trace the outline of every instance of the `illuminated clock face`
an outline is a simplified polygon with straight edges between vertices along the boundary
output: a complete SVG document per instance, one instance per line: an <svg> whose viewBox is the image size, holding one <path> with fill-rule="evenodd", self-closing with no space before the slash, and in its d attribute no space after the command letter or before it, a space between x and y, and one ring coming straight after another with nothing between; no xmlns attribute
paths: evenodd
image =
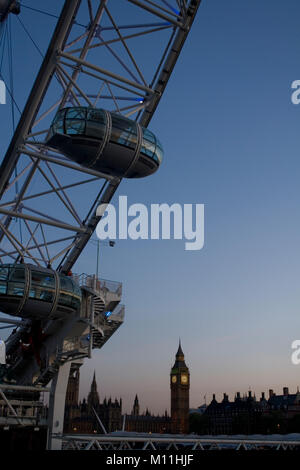
<svg viewBox="0 0 300 470"><path fill-rule="evenodd" d="M172 378L172 383L176 383L177 381L177 376L173 375Z"/></svg>
<svg viewBox="0 0 300 470"><path fill-rule="evenodd" d="M187 384L188 382L188 376L186 374L182 374L181 377L181 383L183 384Z"/></svg>

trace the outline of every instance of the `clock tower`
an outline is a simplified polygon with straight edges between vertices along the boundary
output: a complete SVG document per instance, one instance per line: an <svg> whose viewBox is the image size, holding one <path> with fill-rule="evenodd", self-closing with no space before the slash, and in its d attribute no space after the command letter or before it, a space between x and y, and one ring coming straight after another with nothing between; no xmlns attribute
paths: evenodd
<svg viewBox="0 0 300 470"><path fill-rule="evenodd" d="M185 363L180 341L174 365L171 370L170 377L171 399L171 423L172 433L183 434L187 434L189 431L189 400L190 378L189 370Z"/></svg>

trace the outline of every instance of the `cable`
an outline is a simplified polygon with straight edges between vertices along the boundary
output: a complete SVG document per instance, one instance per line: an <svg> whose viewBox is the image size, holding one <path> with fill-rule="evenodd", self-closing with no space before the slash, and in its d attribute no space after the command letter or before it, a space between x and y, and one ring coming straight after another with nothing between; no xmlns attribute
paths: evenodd
<svg viewBox="0 0 300 470"><path fill-rule="evenodd" d="M24 24L19 17L18 15L17 18L24 30L36 48L41 56L44 58L44 56L40 49L29 32L25 26Z"/></svg>
<svg viewBox="0 0 300 470"><path fill-rule="evenodd" d="M57 19L60 17L58 16L44 11L34 8L30 7L26 5L25 6L22 2L22 8L26 8L39 13L44 14L48 16L53 17Z"/></svg>
<svg viewBox="0 0 300 470"><path fill-rule="evenodd" d="M14 98L14 86L13 63L13 52L12 39L12 35L11 16L8 19L8 57L10 84L11 93L11 97ZM15 123L15 112L14 99L11 99L11 108L12 120L13 134L15 131L16 126ZM23 243L22 224L19 218L19 230L21 243ZM17 180L15 183L15 193L17 198L19 191L19 185ZM18 172L18 166L16 163L14 170L15 178L17 178Z"/></svg>
<svg viewBox="0 0 300 470"><path fill-rule="evenodd" d="M22 7L26 8L39 13L44 14L48 16L53 17L57 19L60 17L58 16L44 11L34 8L30 7L26 5L22 4ZM74 20L74 24L75 24L82 27L86 29L87 27L88 26L79 23L75 21Z"/></svg>
<svg viewBox="0 0 300 470"><path fill-rule="evenodd" d="M26 34L27 34L29 38L34 45L37 50L43 59L44 59L44 55L37 44L34 40L33 38L24 24L18 16L17 18L19 21ZM59 84L60 83L61 85L61 81L59 76L57 72L55 72L55 76ZM35 141L35 138L34 139Z"/></svg>
<svg viewBox="0 0 300 470"><path fill-rule="evenodd" d="M4 27L6 23L4 24L5 23L1 23L0 26L0 46L1 48L1 43L5 34Z"/></svg>
<svg viewBox="0 0 300 470"><path fill-rule="evenodd" d="M19 112L21 116L22 112L14 99L10 90L10 89L7 84L1 72L0 73L0 78L3 82L4 81L6 87L6 91L7 91L11 99L13 100L14 104Z"/></svg>
<svg viewBox="0 0 300 470"><path fill-rule="evenodd" d="M1 56L0 67L0 74L1 72L3 63L5 47L6 40L7 34L7 23L6 23L4 28L3 28L1 40L0 44L0 46L2 41L3 41L2 58Z"/></svg>
<svg viewBox="0 0 300 470"><path fill-rule="evenodd" d="M12 43L12 38L11 23L11 19L9 16L8 27L9 31L8 48L9 71L10 79L10 87L12 95L13 97L14 95L14 91L13 70L13 63L12 56L13 58ZM14 105L12 99L11 101L12 120L13 132L15 131L15 122Z"/></svg>
<svg viewBox="0 0 300 470"><path fill-rule="evenodd" d="M0 47L3 40L3 45L2 43L3 48L2 52L2 56L0 60L0 79L5 83L6 89L10 97L20 114L21 116L21 111L18 105L14 99L13 92L13 90L11 90L9 85L7 84L5 79L2 73L2 69L4 58L4 53L5 49L6 41L8 42L8 37L7 39L8 33L8 23L6 22L2 32L2 35L0 41Z"/></svg>

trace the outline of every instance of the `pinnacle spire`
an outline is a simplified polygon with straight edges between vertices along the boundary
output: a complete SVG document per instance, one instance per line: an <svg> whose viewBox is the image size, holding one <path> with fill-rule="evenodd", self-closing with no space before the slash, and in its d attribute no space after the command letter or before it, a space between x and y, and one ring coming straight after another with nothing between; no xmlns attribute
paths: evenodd
<svg viewBox="0 0 300 470"><path fill-rule="evenodd" d="M91 385L90 391L88 397L88 402L89 406L92 406L97 407L100 401L99 396L97 389L96 374L94 370L94 372L93 379Z"/></svg>
<svg viewBox="0 0 300 470"><path fill-rule="evenodd" d="M179 345L178 350L176 356L176 357L183 356L184 358L184 354L182 350L181 344L181 340L179 337Z"/></svg>
<svg viewBox="0 0 300 470"><path fill-rule="evenodd" d="M96 380L96 376L95 371L94 369L93 382L97 381Z"/></svg>
<svg viewBox="0 0 300 470"><path fill-rule="evenodd" d="M183 351L181 345L181 340L179 337L179 344L177 352L175 357L175 361L174 365L172 369L174 372L175 368L177 370L178 368L182 369L183 368L187 368L186 364L185 363L185 359Z"/></svg>

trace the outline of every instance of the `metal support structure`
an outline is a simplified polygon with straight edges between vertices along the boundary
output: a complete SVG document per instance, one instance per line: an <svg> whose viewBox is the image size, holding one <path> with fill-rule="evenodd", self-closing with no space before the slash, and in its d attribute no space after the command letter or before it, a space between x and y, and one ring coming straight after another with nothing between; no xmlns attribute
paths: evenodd
<svg viewBox="0 0 300 470"><path fill-rule="evenodd" d="M5 390L24 391L29 391L41 393L42 392L50 392L51 389L47 387L38 387L22 385L21 386L12 384L0 384L0 390Z"/></svg>
<svg viewBox="0 0 300 470"><path fill-rule="evenodd" d="M56 54L57 50L63 48L69 33L71 27L81 2L81 0L68 0L65 3L51 41L48 50L34 84L10 145L2 163L0 170L0 198L2 196L6 186L12 173L19 155L19 147L23 144L24 136L28 133L32 126L35 118L41 105L42 101L56 68Z"/></svg>
<svg viewBox="0 0 300 470"><path fill-rule="evenodd" d="M9 401L6 397L2 389L0 387L0 394L3 399L15 418L18 424L22 425L22 423L14 409L11 405Z"/></svg>
<svg viewBox="0 0 300 470"><path fill-rule="evenodd" d="M107 432L101 420L96 411L94 407L92 407L94 413L98 422L101 427L101 428L105 435L106 433L107 435Z"/></svg>
<svg viewBox="0 0 300 470"><path fill-rule="evenodd" d="M105 451L110 450L114 451L126 449L143 451L152 449L151 450L164 452L168 450L176 450L181 451L184 446L184 452L219 450L233 450L237 451L242 450L266 450L270 449L275 450L300 449L300 440L295 439L294 435L288 436L267 436L253 437L249 436L241 437L230 436L226 437L210 436L177 435L157 434L152 435L140 433L131 433L122 432L113 434L99 435L61 435L60 438L63 444L63 450L101 450Z"/></svg>
<svg viewBox="0 0 300 470"><path fill-rule="evenodd" d="M91 8L91 0L67 0L64 5L46 54L14 135L2 163L0 171L0 212L3 216L0 228L0 261L6 262L6 253L16 252L11 257L18 260L26 255L27 259L46 265L52 262L55 268L66 272L71 269L89 240L101 217L96 217L97 205L110 202L121 181L117 178L81 167L45 145L44 139L49 133L49 124L57 110L70 104L95 106L105 99L104 107L136 119L142 126L147 127L163 94L193 22L201 0L192 0L178 3L174 0L167 2L150 2L142 0L119 0L122 9L130 11L131 24L124 25L122 11L112 0L100 0L95 8ZM96 180L89 185L90 191L86 192L86 211L89 215L74 218L80 186L76 195L63 187L75 188L80 173L94 175L105 190L99 192ZM40 229L35 236L36 243L24 253L26 244L38 225ZM66 244L64 250L59 241L67 236L67 231L73 232L73 243ZM49 187L33 198L31 188L45 185ZM38 217L41 205L46 206L49 212L48 217ZM158 33L162 49L155 55L155 38ZM22 230L24 242L16 246L15 237ZM145 41L144 58L138 51L141 41ZM78 24L87 24L83 33L78 34ZM53 243L53 227L57 229L57 244ZM62 214L61 220L56 223L55 219L58 212ZM111 55L112 66L103 53ZM149 53L154 57L153 63L149 63ZM57 98L57 85L61 90L61 95ZM129 101L129 106L123 106L124 100ZM56 99L52 96L54 84ZM54 202L54 196L57 201L57 207Z"/></svg>
<svg viewBox="0 0 300 470"><path fill-rule="evenodd" d="M160 101L194 19L201 0L154 2L138 0L120 0L117 6L115 1L96 0L93 7L91 0L65 0L52 38L10 144L0 167L0 263L25 261L39 266L52 267L56 272L69 273L89 241L102 215L97 215L97 206L110 203L122 179L82 167L46 145L49 128L56 111L67 106L97 106L128 116L147 128ZM41 372L34 359L26 361L18 355L18 341L31 321L19 325L19 332L9 337L6 343L15 360L12 367L18 385L45 386L52 380L48 448L59 449L62 443L56 436L62 434L66 386L71 362L90 356L93 348L101 348L123 322L124 310L119 304L122 293L106 291L104 303L113 312L109 319L102 315L101 292L95 288L90 291L83 288L86 304L93 307L92 314L82 307L81 312L67 319L48 319L43 322L48 337L43 343L45 367ZM90 345L81 346L81 336L90 332ZM124 25L124 17L130 18L129 23ZM82 198L82 186L87 189ZM125 16L119 6L127 10ZM22 318L21 306L17 314ZM78 34L78 27L85 29ZM94 177L87 181L87 175Z"/></svg>
<svg viewBox="0 0 300 470"><path fill-rule="evenodd" d="M1 408L4 402L7 408L5 413L0 415L0 425L18 427L46 425L44 402L42 400L36 401L36 399L26 399L27 394L33 393L38 394L46 392L50 392L50 388L42 387L24 386L16 385L9 383L0 383L0 398L3 402ZM17 397L21 395L25 395L22 399ZM29 414L25 411L29 409L30 410Z"/></svg>
<svg viewBox="0 0 300 470"><path fill-rule="evenodd" d="M10 319L4 318L0 318L0 323L5 323L9 325L13 325L20 326L24 325L24 322L22 321ZM0 386L1 388L1 384Z"/></svg>
<svg viewBox="0 0 300 470"><path fill-rule="evenodd" d="M57 439L57 435L63 432L64 416L65 403L66 391L70 372L71 362L67 362L60 367L58 372L54 378L52 383L49 402L49 413L48 417L49 423L47 443L47 450L61 450L61 440Z"/></svg>

